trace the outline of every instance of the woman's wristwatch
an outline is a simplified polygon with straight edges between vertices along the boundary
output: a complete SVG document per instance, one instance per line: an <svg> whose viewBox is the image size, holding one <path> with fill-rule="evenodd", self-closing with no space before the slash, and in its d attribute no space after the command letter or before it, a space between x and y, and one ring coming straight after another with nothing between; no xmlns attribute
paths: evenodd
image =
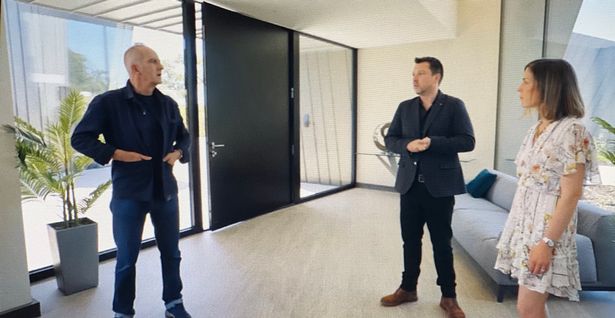
<svg viewBox="0 0 615 318"><path fill-rule="evenodd" d="M554 248L555 246L555 242L547 237L546 236L542 238L542 241L550 248Z"/></svg>

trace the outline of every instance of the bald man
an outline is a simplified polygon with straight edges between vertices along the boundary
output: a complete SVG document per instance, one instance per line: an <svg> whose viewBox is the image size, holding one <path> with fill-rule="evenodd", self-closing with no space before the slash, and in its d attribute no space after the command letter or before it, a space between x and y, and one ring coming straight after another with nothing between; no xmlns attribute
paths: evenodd
<svg viewBox="0 0 615 318"><path fill-rule="evenodd" d="M155 232L155 237L161 257L163 284L162 298L166 306L165 317L190 317L183 305L181 290L180 266L181 256L178 246L179 234L178 188L172 169L177 160L185 164L189 158L190 138L182 119L176 102L155 88L161 81L162 65L155 51L141 44L130 47L124 54L124 61L129 77L125 87L104 93L95 97L90 104L83 118L76 128L71 139L72 146L78 151L92 158L97 162L104 165L112 159L112 175L113 189L110 207L113 219L113 234L117 249L113 306L115 317L134 317L136 263L140 248L145 217L149 213ZM104 142L98 138L102 133Z"/></svg>

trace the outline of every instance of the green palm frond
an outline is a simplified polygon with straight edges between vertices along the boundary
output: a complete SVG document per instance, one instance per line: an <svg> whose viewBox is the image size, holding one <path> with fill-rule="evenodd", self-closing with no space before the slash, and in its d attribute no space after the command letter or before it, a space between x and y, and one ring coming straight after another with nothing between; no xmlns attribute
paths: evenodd
<svg viewBox="0 0 615 318"><path fill-rule="evenodd" d="M46 130L46 134L48 138L49 147L50 146L55 147L61 150L64 146L64 139L66 134L66 130L58 123L53 123L55 124L49 124Z"/></svg>
<svg viewBox="0 0 615 318"><path fill-rule="evenodd" d="M25 142L19 142L17 139L16 144L16 148L17 156L19 160L19 165L25 168L25 164L26 158L37 157L49 157L45 148L44 148L31 145Z"/></svg>
<svg viewBox="0 0 615 318"><path fill-rule="evenodd" d="M601 158L602 158L607 161L612 163L615 164L615 153L610 151L601 150L599 153Z"/></svg>
<svg viewBox="0 0 615 318"><path fill-rule="evenodd" d="M66 97L62 100L59 111L59 116L58 123L62 130L69 133L64 136L68 136L70 139L70 134L72 129L79 121L82 117L85 110L85 106L86 102L83 96L79 92L75 90L71 90Z"/></svg>
<svg viewBox="0 0 615 318"><path fill-rule="evenodd" d="M34 174L27 170L21 170L20 175L21 189L22 199L26 201L36 199L40 199L44 200L51 192L50 187L47 187L45 182L38 175Z"/></svg>
<svg viewBox="0 0 615 318"><path fill-rule="evenodd" d="M52 150L52 152L56 158L56 160L63 163L67 163L73 152L72 148L70 144L70 129L65 131L63 126L58 123L49 125L46 131L47 133L49 146Z"/></svg>
<svg viewBox="0 0 615 318"><path fill-rule="evenodd" d="M20 175L26 178L21 181L29 183L31 189L36 189L36 193L45 192L53 193L57 195L61 195L65 191L60 174L54 171L47 170L43 170L39 168L32 168L28 169L21 169ZM39 189L39 187L44 187L44 189ZM45 197L40 197L41 199L45 199Z"/></svg>
<svg viewBox="0 0 615 318"><path fill-rule="evenodd" d="M599 145L599 156L602 160L606 160L612 164L615 164L615 152L611 151L611 150L615 144L615 141L612 139L607 139L604 145ZM592 117L592 121L601 127L609 132L610 134L615 135L615 127L614 127L602 118L596 117Z"/></svg>
<svg viewBox="0 0 615 318"><path fill-rule="evenodd" d="M16 116L15 121L15 126L6 127L13 130L16 134L16 138L20 139L24 142L26 142L32 145L37 145L42 147L46 146L45 140L43 132L37 129L27 122L23 120Z"/></svg>
<svg viewBox="0 0 615 318"><path fill-rule="evenodd" d="M604 119L597 117L592 117L592 121L603 128L604 129L615 135L615 128L606 121Z"/></svg>
<svg viewBox="0 0 615 318"><path fill-rule="evenodd" d="M62 201L64 222L73 224L72 220L78 220L78 213L87 211L110 185L110 180L100 185L76 206L75 181L89 166L93 160L76 152L71 146L70 141L72 130L82 117L85 110L85 100L78 91L71 90L67 96L63 99L57 113L58 117L56 121L47 125L43 131L39 130L20 118L15 118L15 126L4 126L4 129L15 135L17 155L19 159L19 165L22 200L40 199L45 200L48 196L59 197Z"/></svg>
<svg viewBox="0 0 615 318"><path fill-rule="evenodd" d="M111 184L111 180L108 180L108 181L100 185L93 191L89 194L87 198L83 199L81 203L79 205L79 211L80 213L84 213L91 208L95 201L108 189Z"/></svg>
<svg viewBox="0 0 615 318"><path fill-rule="evenodd" d="M73 156L73 157L71 161L72 163L72 170L79 174L84 171L93 163L92 159L86 156L81 155Z"/></svg>
<svg viewBox="0 0 615 318"><path fill-rule="evenodd" d="M16 121L14 126L7 125L3 126L5 130L15 135L17 155L20 161L20 164L24 164L25 158L31 155L39 155L46 151L45 150L47 145L45 141L43 133L28 123L16 117Z"/></svg>
<svg viewBox="0 0 615 318"><path fill-rule="evenodd" d="M24 163L23 169L34 169L42 171L60 171L62 167L62 163L58 159L53 153L47 149L43 151L28 151L27 156Z"/></svg>

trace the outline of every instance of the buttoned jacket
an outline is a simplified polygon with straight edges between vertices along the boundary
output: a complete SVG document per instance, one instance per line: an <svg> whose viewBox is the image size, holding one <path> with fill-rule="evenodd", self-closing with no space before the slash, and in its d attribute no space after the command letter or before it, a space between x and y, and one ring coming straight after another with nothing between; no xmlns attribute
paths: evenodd
<svg viewBox="0 0 615 318"><path fill-rule="evenodd" d="M419 107L422 107L418 97L400 103L385 138L385 143L388 150L400 155L395 185L395 189L402 194L406 193L416 181L417 168L420 164L420 171L423 176L426 187L430 194L435 197L442 197L465 193L465 183L458 153L472 151L475 145L475 139L471 122L463 101L455 97L444 94L439 91L425 120L422 131L420 128ZM429 136L431 143L427 150L422 152L412 153L405 148L411 141Z"/></svg>

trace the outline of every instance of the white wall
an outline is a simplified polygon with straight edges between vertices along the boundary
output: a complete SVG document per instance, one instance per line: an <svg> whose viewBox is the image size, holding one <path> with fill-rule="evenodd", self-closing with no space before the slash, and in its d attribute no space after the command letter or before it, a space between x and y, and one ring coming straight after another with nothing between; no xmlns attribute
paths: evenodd
<svg viewBox="0 0 615 318"><path fill-rule="evenodd" d="M411 75L415 56L434 56L442 61L444 68L444 76L441 88L443 92L460 98L465 102L475 129L476 147L473 152L461 154L462 164L466 179L472 178L480 169L493 167L494 162L497 100L500 29L500 2L488 0L473 0L458 2L457 36L452 39L358 50L358 83L357 182L369 184L392 186L394 182L394 177L375 154L379 152L373 142L373 134L377 126L391 120L398 105L402 101L416 96L412 90Z"/></svg>
<svg viewBox="0 0 615 318"><path fill-rule="evenodd" d="M0 178L0 202L3 202L0 206L0 313L4 312L31 302L31 298L27 266L20 198L20 185L16 168L15 146L13 137L0 128ZM0 73L2 77L0 84L0 92L5 92L0 95L0 125L13 123L12 95L5 93L11 91L8 61L8 53L5 34L4 19L5 10L2 10L0 21Z"/></svg>

